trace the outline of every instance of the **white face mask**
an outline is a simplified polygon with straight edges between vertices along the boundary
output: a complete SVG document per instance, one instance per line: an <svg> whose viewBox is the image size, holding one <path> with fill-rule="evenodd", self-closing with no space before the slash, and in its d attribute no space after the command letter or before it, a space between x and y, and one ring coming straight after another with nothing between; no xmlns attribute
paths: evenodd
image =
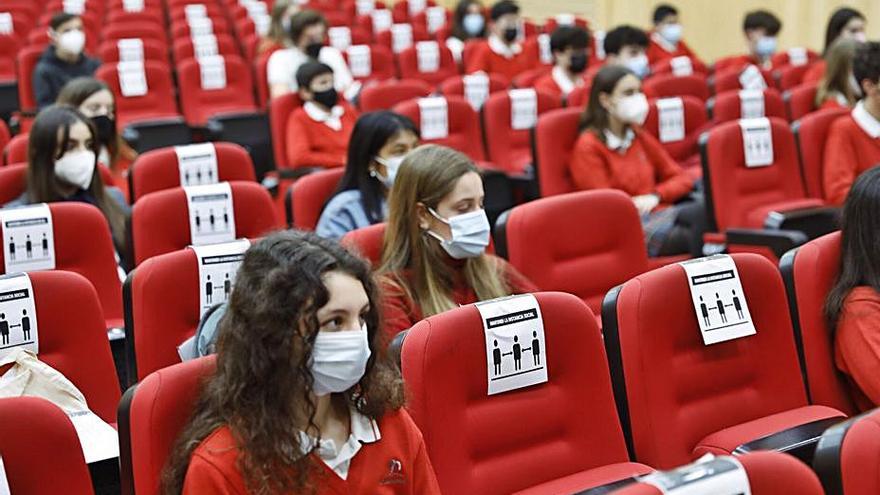
<svg viewBox="0 0 880 495"><path fill-rule="evenodd" d="M377 172L373 172L373 176L379 180L389 189L391 188L394 182L400 166L406 157L406 155L396 155L388 158L384 158L377 156L373 159L377 162L385 166L386 172L385 176L381 176Z"/></svg>
<svg viewBox="0 0 880 495"><path fill-rule="evenodd" d="M649 61L647 55L641 54L634 57L628 58L623 61L623 65L634 73L638 77L641 79L645 78L649 72Z"/></svg>
<svg viewBox="0 0 880 495"><path fill-rule="evenodd" d="M867 40L867 36L865 32L861 31L854 34L853 37L854 40L860 43L865 43Z"/></svg>
<svg viewBox="0 0 880 495"><path fill-rule="evenodd" d="M82 53L85 43L85 33L81 30L74 29L63 33L58 36L58 47L65 51L78 55Z"/></svg>
<svg viewBox="0 0 880 495"><path fill-rule="evenodd" d="M93 151L89 150L69 151L55 162L54 170L56 177L67 183L77 186L82 189L88 189L91 184L94 173L96 162L96 157Z"/></svg>
<svg viewBox="0 0 880 495"><path fill-rule="evenodd" d="M476 257L484 253L486 248L489 244L490 234L490 226L484 209L482 209L445 219L429 207L428 211L437 219L449 225L453 239L447 240L430 230L426 233L439 241L442 247L453 259L463 259Z"/></svg>
<svg viewBox="0 0 880 495"><path fill-rule="evenodd" d="M333 332L319 331L313 344L310 368L313 378L314 393L319 396L343 392L348 390L359 382L364 375L368 361L371 355L366 324L358 331L353 330Z"/></svg>
<svg viewBox="0 0 880 495"><path fill-rule="evenodd" d="M617 118L628 124L642 125L645 121L649 110L649 105L645 94L640 92L632 95L620 98L614 107L613 112Z"/></svg>
<svg viewBox="0 0 880 495"><path fill-rule="evenodd" d="M666 24L660 28L659 32L660 36L666 40L669 44L675 45L679 42L682 37L683 29L681 24Z"/></svg>

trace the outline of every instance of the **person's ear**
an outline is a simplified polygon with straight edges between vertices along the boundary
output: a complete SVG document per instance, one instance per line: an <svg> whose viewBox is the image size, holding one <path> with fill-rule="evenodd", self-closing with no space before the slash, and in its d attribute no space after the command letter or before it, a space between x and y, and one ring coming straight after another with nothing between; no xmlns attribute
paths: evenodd
<svg viewBox="0 0 880 495"><path fill-rule="evenodd" d="M309 90L304 88L299 88L298 92L299 96L302 101L312 101L313 97L313 93Z"/></svg>
<svg viewBox="0 0 880 495"><path fill-rule="evenodd" d="M601 107L607 111L611 112L612 102L612 97L610 93L600 92L598 96L598 100Z"/></svg>
<svg viewBox="0 0 880 495"><path fill-rule="evenodd" d="M420 202L416 204L416 214L418 219L419 225L420 230L428 230L430 227L431 219L432 217L426 206Z"/></svg>
<svg viewBox="0 0 880 495"><path fill-rule="evenodd" d="M866 96L871 96L877 90L878 83L866 78L861 81L862 93Z"/></svg>

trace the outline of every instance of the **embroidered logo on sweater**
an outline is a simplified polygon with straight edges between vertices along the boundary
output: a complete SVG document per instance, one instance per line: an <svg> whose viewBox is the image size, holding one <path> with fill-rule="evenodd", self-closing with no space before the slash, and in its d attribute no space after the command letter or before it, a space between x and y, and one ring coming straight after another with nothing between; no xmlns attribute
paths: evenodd
<svg viewBox="0 0 880 495"><path fill-rule="evenodd" d="M403 467L401 461L396 458L392 458L389 462L389 471L381 481L379 485L390 485L405 484L406 480L403 471Z"/></svg>

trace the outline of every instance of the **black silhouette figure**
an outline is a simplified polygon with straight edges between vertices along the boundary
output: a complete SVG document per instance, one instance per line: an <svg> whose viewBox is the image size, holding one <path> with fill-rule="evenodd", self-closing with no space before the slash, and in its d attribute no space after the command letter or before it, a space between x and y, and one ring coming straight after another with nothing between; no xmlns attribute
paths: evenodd
<svg viewBox="0 0 880 495"><path fill-rule="evenodd" d="M0 342L2 342L2 345L9 345L9 323L5 319L5 313L0 313Z"/></svg>
<svg viewBox="0 0 880 495"><path fill-rule="evenodd" d="M216 231L215 230L216 217L212 209L209 212L209 220L210 226L212 231Z"/></svg>
<svg viewBox="0 0 880 495"><path fill-rule="evenodd" d="M538 339L537 340L537 335L536 331L533 331L533 338L531 346L533 357L535 367L536 366L540 365L540 343Z"/></svg>
<svg viewBox="0 0 880 495"><path fill-rule="evenodd" d="M226 228L228 229L229 225L229 216L228 212L226 208L224 208L223 213L223 220Z"/></svg>
<svg viewBox="0 0 880 495"><path fill-rule="evenodd" d="M716 293L716 306L723 323L727 323L727 319L724 306L722 302L718 293Z"/></svg>
<svg viewBox="0 0 880 495"><path fill-rule="evenodd" d="M196 172L196 176L198 183L201 183L202 179L202 175L201 170L199 170Z"/></svg>
<svg viewBox="0 0 880 495"><path fill-rule="evenodd" d="M214 180L213 175L213 171L210 169L208 169L207 172L208 180L211 182L215 181Z"/></svg>
<svg viewBox="0 0 880 495"><path fill-rule="evenodd" d="M498 341L494 340L493 358L494 368L494 374L497 375L501 374L501 365L502 367L501 352L498 346Z"/></svg>
<svg viewBox="0 0 880 495"><path fill-rule="evenodd" d="M515 370L521 370L521 361L522 351L521 346L518 341L518 337L514 336L513 352L514 360Z"/></svg>
<svg viewBox="0 0 880 495"><path fill-rule="evenodd" d="M710 322L708 308L704 301L702 296L699 296L700 302L700 308L702 316L703 316L704 322L707 327L710 326Z"/></svg>
<svg viewBox="0 0 880 495"><path fill-rule="evenodd" d="M189 185L191 179L189 170L188 170L184 172L184 185Z"/></svg>
<svg viewBox="0 0 880 495"><path fill-rule="evenodd" d="M207 281L205 285L206 296L206 300L207 304L212 304L213 294L213 284L211 280L211 276L209 274L207 277Z"/></svg>
<svg viewBox="0 0 880 495"><path fill-rule="evenodd" d="M228 274L229 273L225 274L224 287L224 295L226 299L228 299L231 292L232 286L232 284Z"/></svg>
<svg viewBox="0 0 880 495"><path fill-rule="evenodd" d="M28 235L26 239L25 248L26 246L26 255L28 259L32 259L33 243L29 235Z"/></svg>
<svg viewBox="0 0 880 495"><path fill-rule="evenodd" d="M743 312L741 303L740 299L736 294L735 290L732 290L734 307L736 311L739 318L743 320Z"/></svg>
<svg viewBox="0 0 880 495"><path fill-rule="evenodd" d="M24 341L29 341L31 338L30 334L31 328L31 322L29 316L27 316L27 309L22 309L23 316L21 322L23 337Z"/></svg>
<svg viewBox="0 0 880 495"><path fill-rule="evenodd" d="M200 216L198 212L196 212L195 221L197 231L201 231L201 220Z"/></svg>
<svg viewBox="0 0 880 495"><path fill-rule="evenodd" d="M10 257L11 261L15 261L16 257L16 246L12 237L10 237L9 242L9 247Z"/></svg>
<svg viewBox="0 0 880 495"><path fill-rule="evenodd" d="M43 233L42 244L43 256L48 256L49 254L48 245L48 241L47 237L45 233Z"/></svg>

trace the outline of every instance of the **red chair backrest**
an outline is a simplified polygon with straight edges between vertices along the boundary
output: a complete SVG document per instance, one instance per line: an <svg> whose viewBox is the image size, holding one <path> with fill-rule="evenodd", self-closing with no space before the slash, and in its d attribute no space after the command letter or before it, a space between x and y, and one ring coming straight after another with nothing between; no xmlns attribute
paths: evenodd
<svg viewBox="0 0 880 495"><path fill-rule="evenodd" d="M551 34L562 24L559 23L561 14L556 16L547 18L543 27L543 32ZM589 29L589 23L586 18L579 16L574 16L574 22L573 26L585 29ZM564 21L567 25L571 26L573 25Z"/></svg>
<svg viewBox="0 0 880 495"><path fill-rule="evenodd" d="M174 147L168 147L149 151L138 156L129 172L130 173L132 202L135 202L147 194L157 191L179 187L180 181L178 158ZM256 181L253 163L246 149L234 143L217 142L213 143L216 154L218 181Z"/></svg>
<svg viewBox="0 0 880 495"><path fill-rule="evenodd" d="M664 58L651 65L650 72L653 76L672 74L674 70L672 60L678 57L673 57L671 58ZM699 74L705 75L709 75L709 70L704 63L699 60L694 58L690 58L692 71Z"/></svg>
<svg viewBox="0 0 880 495"><path fill-rule="evenodd" d="M742 102L739 91L727 91L717 95L711 100L709 104L712 114L712 119L714 124L736 120L742 118ZM775 117L783 119L787 118L783 101L779 93L774 89L767 89L763 91L764 98L764 112L766 117Z"/></svg>
<svg viewBox="0 0 880 495"><path fill-rule="evenodd" d="M570 107L580 107L582 108L587 106L589 100L591 89L591 81L588 81L585 85L575 88L566 98L566 105Z"/></svg>
<svg viewBox="0 0 880 495"><path fill-rule="evenodd" d="M473 160L478 161L486 160L482 144L479 116L467 100L462 97L454 96L445 97L447 104L448 136L435 139L422 139L422 143L432 143L450 147L467 155ZM408 117L420 128L421 124L421 114L417 98L394 105L392 111Z"/></svg>
<svg viewBox="0 0 880 495"><path fill-rule="evenodd" d="M709 90L706 77L696 73L688 76L676 76L671 74L659 75L653 76L644 81L643 90L648 96L658 98L680 96L691 96L705 102L709 97Z"/></svg>
<svg viewBox="0 0 880 495"><path fill-rule="evenodd" d="M153 7L148 5L144 5L144 9L139 12L127 12L122 8L109 10L105 21L108 26L115 23L151 22L160 26L164 25L164 14L162 9Z"/></svg>
<svg viewBox="0 0 880 495"><path fill-rule="evenodd" d="M416 98L428 96L432 91L431 86L424 81L418 80L407 79L405 80L396 80L381 82L363 88L360 94L359 107L362 113L378 110L389 109L402 102Z"/></svg>
<svg viewBox="0 0 880 495"><path fill-rule="evenodd" d="M306 175L292 184L288 192L290 196L290 211L292 215L293 227L302 230L314 230L317 224L324 206L331 197L344 173L344 167L320 171Z"/></svg>
<svg viewBox="0 0 880 495"><path fill-rule="evenodd" d="M141 40L143 45L143 55L145 60L152 60L167 64L168 60L167 48L166 45L154 39L148 38ZM107 40L102 43L99 48L99 57L103 63L115 63L119 61L120 57L118 43L119 40Z"/></svg>
<svg viewBox="0 0 880 495"><path fill-rule="evenodd" d="M579 136L579 126L582 112L582 108L565 108L551 111L539 117L537 126L534 130L534 163L537 172L541 196L544 197L576 191L569 169L569 161L576 142Z"/></svg>
<svg viewBox="0 0 880 495"><path fill-rule="evenodd" d="M216 89L205 89L202 85L200 64L197 59L191 58L177 63L177 72L181 106L184 117L191 126L204 126L211 117L226 112L256 112L256 105L254 101L254 88L250 70L244 60L236 55L223 57L226 83L225 87Z"/></svg>
<svg viewBox="0 0 880 495"><path fill-rule="evenodd" d="M553 62L551 53L549 59L544 59L542 51L542 43L546 43L545 47L549 47L550 35L544 33L533 36L527 36L522 43L523 51L534 53L534 59L537 63L536 69L528 73L540 74L537 77L520 75L523 79L514 78L514 85L518 87L529 87L533 85L537 78L546 73L552 68ZM544 72L540 72L540 69L544 69Z"/></svg>
<svg viewBox="0 0 880 495"><path fill-rule="evenodd" d="M532 163L530 135L532 129L512 129L512 106L509 92L499 92L489 96L481 111L482 118L488 152L488 159L494 163L507 173L514 174L522 174L525 168ZM562 104L556 96L539 91L535 91L538 117L547 112L559 108Z"/></svg>
<svg viewBox="0 0 880 495"><path fill-rule="evenodd" d="M777 86L780 91L785 91L793 88L801 84L806 73L810 69L810 65L803 65L799 66L786 66L774 71L774 78Z"/></svg>
<svg viewBox="0 0 880 495"><path fill-rule="evenodd" d="M422 79L435 87L445 80L458 74L459 72L457 64L452 53L446 46L435 41L426 41L424 42L417 42L411 47L398 54L398 61L400 68L401 77L409 79ZM431 72L422 72L419 70L418 57L418 47L419 43L431 43L436 44L440 55L438 70Z"/></svg>
<svg viewBox="0 0 880 495"><path fill-rule="evenodd" d="M661 143L668 153L677 161L683 161L699 152L698 140L701 132L706 128L707 118L704 102L692 96L681 96L684 113L685 136L683 140ZM659 112L656 99L650 103L652 104L643 128L659 140L660 136L659 127Z"/></svg>
<svg viewBox="0 0 880 495"><path fill-rule="evenodd" d="M401 23L410 22L412 19L408 0L404 0L395 3L392 8L393 21ZM425 3L425 8L429 7L436 6L436 2L433 0L428 0Z"/></svg>
<svg viewBox="0 0 880 495"><path fill-rule="evenodd" d="M816 97L818 85L814 83L806 83L789 90L785 93L784 97L787 107L788 116L790 121L796 121L802 118L816 109Z"/></svg>
<svg viewBox="0 0 880 495"><path fill-rule="evenodd" d="M13 81L17 78L16 67L16 55L21 47L21 43L16 37L9 35L0 35L0 82Z"/></svg>
<svg viewBox="0 0 880 495"><path fill-rule="evenodd" d="M716 72L711 83L714 94L719 94L727 91L743 89L740 82L740 75L743 71L745 67L736 67ZM761 70L762 75L768 88L776 87L772 75L768 70Z"/></svg>
<svg viewBox="0 0 880 495"><path fill-rule="evenodd" d="M36 107L36 98L33 89L32 78L34 70L45 48L34 46L28 46L21 49L18 53L17 58L18 76L17 78L20 107L22 111L35 111Z"/></svg>
<svg viewBox="0 0 880 495"><path fill-rule="evenodd" d="M27 161L29 134L26 132L17 135L11 138L3 149L5 164L11 164L28 162Z"/></svg>
<svg viewBox="0 0 880 495"><path fill-rule="evenodd" d="M464 76L456 75L447 79L440 84L439 90L440 94L446 95L465 96L464 91ZM490 94L500 91L506 90L509 84L505 77L499 74L489 74L489 90Z"/></svg>
<svg viewBox="0 0 880 495"><path fill-rule="evenodd" d="M172 40L191 37L191 30L189 25L184 21L174 22L173 20L170 28ZM213 34L218 35L224 34L229 35L233 34L231 29L225 21L225 17L220 18L212 18L212 30Z"/></svg>
<svg viewBox="0 0 880 495"><path fill-rule="evenodd" d="M44 398L23 396L0 399L0 455L3 459L5 476L10 492L18 494L39 494L62 493L74 495L93 495L92 482L76 430L65 412ZM47 476L45 467L47 459L51 459L51 476Z"/></svg>
<svg viewBox="0 0 880 495"><path fill-rule="evenodd" d="M814 198L824 198L822 170L823 166L825 145L831 124L839 118L848 114L850 110L846 108L832 108L811 113L802 117L793 126L799 152L801 167L807 195Z"/></svg>
<svg viewBox="0 0 880 495"><path fill-rule="evenodd" d="M281 48L276 47L259 54L256 59L254 68L257 98L258 105L262 108L267 108L270 103L270 98L267 68L269 58L273 52Z"/></svg>
<svg viewBox="0 0 880 495"><path fill-rule="evenodd" d="M512 85L517 88L524 88L533 87L537 80L550 72L550 67L546 66L542 66L520 73L513 78Z"/></svg>
<svg viewBox="0 0 880 495"><path fill-rule="evenodd" d="M191 38L180 38L174 40L172 47L172 55L175 62L179 64L186 59L191 59L195 58L195 48ZM239 47L230 35L216 35L217 47L217 54L225 57L234 56L240 56L241 54ZM250 71L246 70L246 71L250 77Z"/></svg>
<svg viewBox="0 0 880 495"><path fill-rule="evenodd" d="M296 109L302 106L302 102L297 93L290 93L280 97L274 98L270 101L269 116L273 151L276 168L281 169L291 167L287 161L286 142L286 133L287 123L290 116Z"/></svg>
<svg viewBox="0 0 880 495"><path fill-rule="evenodd" d="M118 121L126 122L136 117L139 113L144 112L152 114L163 113L170 115L177 115L177 107L174 86L168 65L147 59L143 64L147 83L147 93L141 96L132 96L126 97L122 95L117 64L104 64L95 72L95 78L105 81L114 94Z"/></svg>
<svg viewBox="0 0 880 495"><path fill-rule="evenodd" d="M11 137L9 128L4 121L0 120L0 150L5 150L6 146L10 141Z"/></svg>
<svg viewBox="0 0 880 495"><path fill-rule="evenodd" d="M479 311L474 305L466 305L420 321L406 335L401 351L402 371L409 395L407 408L421 431L443 493L512 493L588 469L627 460L627 453L616 412L601 335L593 315L582 301L568 293L535 293L543 319L549 382L496 395L487 395L486 339ZM535 415L535 406L549 402L555 406Z"/></svg>
<svg viewBox="0 0 880 495"><path fill-rule="evenodd" d="M385 222L365 227L350 231L341 238L340 243L350 250L357 253L370 262L373 267L378 267L381 262L382 256L382 250L386 225Z"/></svg>
<svg viewBox="0 0 880 495"><path fill-rule="evenodd" d="M827 429L819 440L812 466L821 479L826 495L868 495L880 492L880 474L876 460L880 454L880 410L875 409Z"/></svg>
<svg viewBox="0 0 880 495"><path fill-rule="evenodd" d="M393 35L392 30L388 29L374 34L375 44L384 46L393 52ZM420 41L427 41L431 40L431 37L425 29L419 26L412 26L412 43L414 44Z"/></svg>
<svg viewBox="0 0 880 495"><path fill-rule="evenodd" d="M130 38L153 39L167 48L168 42L164 29L151 23L135 22L126 22L128 23L109 24L102 29L102 39L104 42Z"/></svg>
<svg viewBox="0 0 880 495"><path fill-rule="evenodd" d="M774 68L783 68L791 65L792 61L790 56L791 50L779 51L771 57L771 63ZM822 58L818 53L810 49L806 49L807 63L799 66L802 67L809 67L810 64Z"/></svg>
<svg viewBox="0 0 880 495"><path fill-rule="evenodd" d="M143 197L134 205L131 219L135 266L151 257L185 248L191 244L190 227L186 194L183 188L176 188L156 192ZM254 238L259 237L281 226L276 217L275 211L270 194L257 183L238 181L230 183L232 191L236 234L236 238Z"/></svg>
<svg viewBox="0 0 880 495"><path fill-rule="evenodd" d="M353 74L354 79L364 82L371 81L385 81L397 77L397 69L394 56L389 48L383 45L373 44L369 45L370 55L370 73L366 75L358 74ZM349 53L347 49L343 54L347 64L349 61Z"/></svg>

